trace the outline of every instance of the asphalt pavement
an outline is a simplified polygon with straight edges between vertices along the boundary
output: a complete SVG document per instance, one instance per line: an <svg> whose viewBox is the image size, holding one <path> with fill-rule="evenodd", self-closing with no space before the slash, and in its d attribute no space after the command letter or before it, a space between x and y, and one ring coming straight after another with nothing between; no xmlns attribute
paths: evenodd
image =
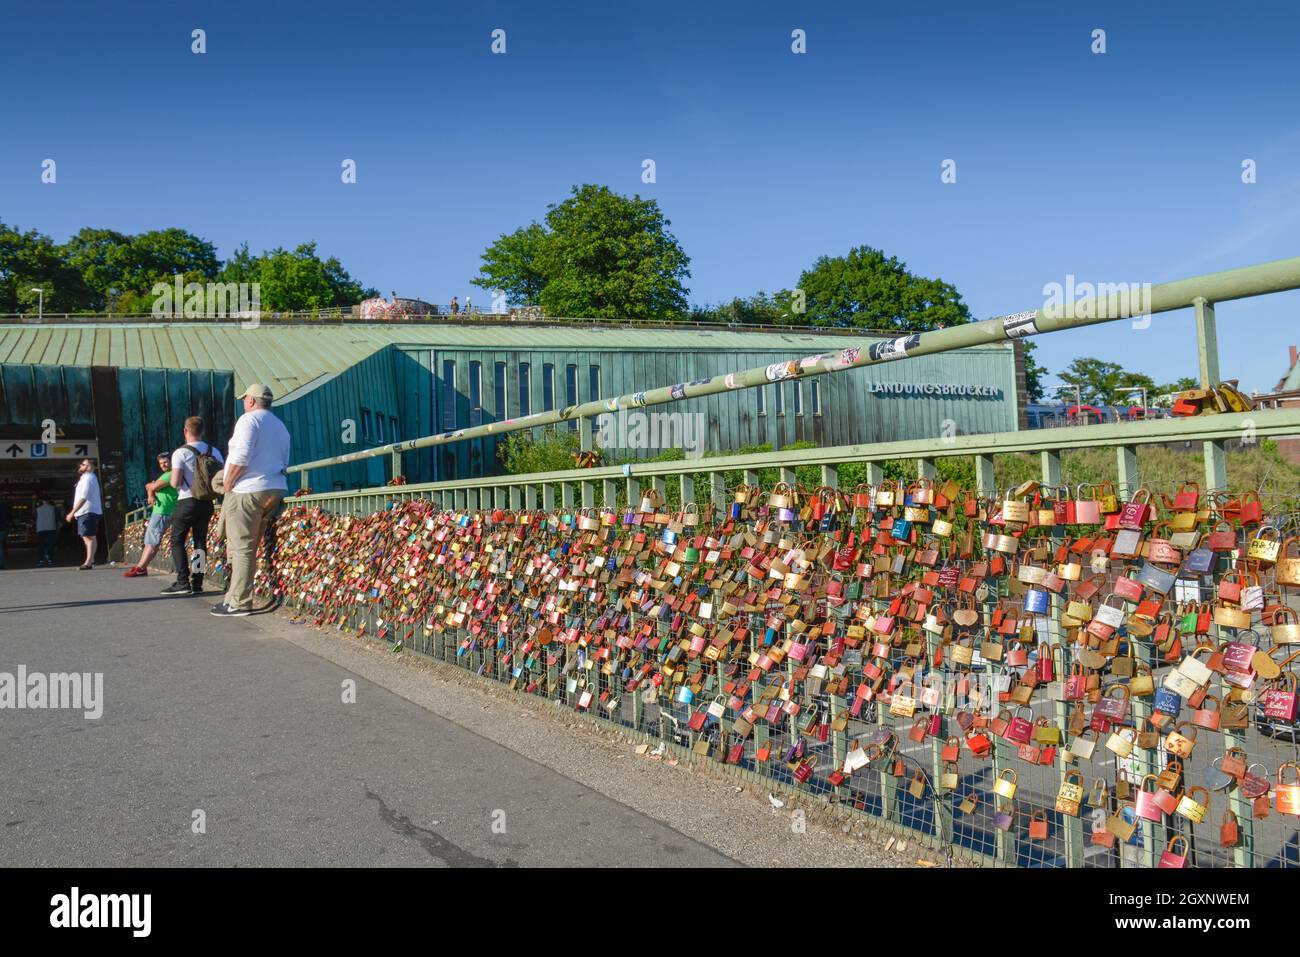
<svg viewBox="0 0 1300 957"><path fill-rule="evenodd" d="M63 568L0 572L0 681L5 673L103 673L103 714L92 720L80 710L0 709L0 866L572 866L724 866L735 862L710 847L259 627L258 618L219 620L207 613L219 597L166 597L159 594L168 577L124 580L118 567L84 572ZM356 701L344 701L353 682Z"/></svg>

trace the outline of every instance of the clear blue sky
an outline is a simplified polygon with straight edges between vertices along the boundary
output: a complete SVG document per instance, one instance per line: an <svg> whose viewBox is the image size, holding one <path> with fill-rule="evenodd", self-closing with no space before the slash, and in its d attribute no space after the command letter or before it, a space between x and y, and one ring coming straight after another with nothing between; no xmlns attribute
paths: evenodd
<svg viewBox="0 0 1300 957"><path fill-rule="evenodd" d="M704 303L792 285L816 256L870 243L956 285L978 318L1037 307L1049 282L1157 282L1300 253L1300 7L1292 3L952 3L560 2L67 3L7 4L0 42L0 219L64 239L83 224L132 231L176 225L212 240L223 257L245 240L256 250L313 239L369 286L435 300L487 294L469 286L483 248L498 235L540 216L575 183L595 182L657 198L691 259L690 298ZM1116 360L1164 381L1195 370L1191 314L1180 312L1139 331L1122 324L1041 338L1040 359L1054 372L1080 354ZM1287 345L1300 341L1300 293L1219 308L1224 373L1251 388L1270 388L1285 371ZM58 185L39 183L44 158L58 161ZM358 161L358 184L339 183L344 158ZM506 29L507 54L490 54L492 29ZM207 54L189 52L195 27L207 30ZM940 163L957 160L957 184L940 183ZM807 30L807 54L790 52L794 28ZM1106 54L1090 52L1094 28L1106 29ZM645 157L657 163L657 184L639 180ZM1245 158L1257 162L1258 183L1240 182Z"/></svg>

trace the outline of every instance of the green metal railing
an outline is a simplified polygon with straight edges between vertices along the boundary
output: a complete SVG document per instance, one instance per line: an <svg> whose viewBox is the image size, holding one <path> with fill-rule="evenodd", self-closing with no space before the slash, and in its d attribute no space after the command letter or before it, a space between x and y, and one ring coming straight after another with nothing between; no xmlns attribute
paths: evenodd
<svg viewBox="0 0 1300 957"><path fill-rule="evenodd" d="M821 484L838 488L838 467L849 462L866 465L865 482L879 483L885 462L903 460L916 462L916 477L934 478L936 458L973 457L978 491L996 491L992 456L1001 453L1038 453L1042 458L1045 483L1059 484L1060 455L1063 451L1094 448L1114 448L1120 494L1129 495L1141 485L1136 454L1137 446L1173 442L1204 442L1209 449L1205 456L1205 488L1222 489L1225 483L1220 464L1225 443L1245 437L1259 439L1300 433L1300 407L1215 415L1081 426L1069 429L1021 431L861 445L852 445L595 468L466 479L296 496L288 501L317 505L331 512L365 514L411 498L428 498L441 507L454 509L595 507L599 485L602 505L617 501L636 502L646 487L665 492L669 481L679 482L681 503L709 502L721 508L727 505L725 472L744 472L746 484L757 485L759 469L778 469L782 481L793 482L795 467L821 466ZM696 475L708 476L708 490L699 494Z"/></svg>
<svg viewBox="0 0 1300 957"><path fill-rule="evenodd" d="M402 474L401 455L406 452L580 419L583 448L591 448L591 417L756 387L791 378L804 378L1008 340L1189 308L1195 309L1201 383L1219 383L1217 337L1214 304L1300 288L1300 256L1143 288L1135 294L1127 288L1059 306L1008 315L980 322L870 342L843 350L715 376L696 382L653 388L645 391L583 403L519 418L413 439L291 466L289 472L302 473L305 486L312 471L386 455L392 457L393 475ZM1210 487L1221 487L1224 480L1222 459L1219 455Z"/></svg>

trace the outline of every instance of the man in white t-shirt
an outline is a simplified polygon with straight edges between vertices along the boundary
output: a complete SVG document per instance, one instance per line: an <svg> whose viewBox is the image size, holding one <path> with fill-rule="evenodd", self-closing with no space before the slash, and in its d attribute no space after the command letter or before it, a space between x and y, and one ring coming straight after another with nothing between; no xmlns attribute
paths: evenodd
<svg viewBox="0 0 1300 957"><path fill-rule="evenodd" d="M74 505L65 518L70 523L76 521L77 533L82 539L85 549L85 562L78 568L89 571L93 566L93 561L97 540L98 525L103 511L100 486L96 473L95 463L89 459L83 459L79 466L79 477L74 496Z"/></svg>
<svg viewBox="0 0 1300 957"><path fill-rule="evenodd" d="M242 396L244 413L238 420L229 444L229 455L224 472L225 497L223 511L230 576L226 600L212 608L212 614L219 617L241 617L250 614L258 546L268 523L273 522L287 491L287 469L290 457L290 436L285 426L270 410L273 398L270 388L254 382Z"/></svg>
<svg viewBox="0 0 1300 957"><path fill-rule="evenodd" d="M195 496L195 478L200 456L211 455L219 466L223 460L220 451L204 441L204 422L199 416L191 416L185 420L183 430L186 444L172 453L170 483L178 493L171 520L171 555L176 575L176 581L161 593L169 595L196 595L202 593L207 557L206 549L209 524L213 514L215 496ZM186 535L191 537L194 545L193 572L186 546Z"/></svg>

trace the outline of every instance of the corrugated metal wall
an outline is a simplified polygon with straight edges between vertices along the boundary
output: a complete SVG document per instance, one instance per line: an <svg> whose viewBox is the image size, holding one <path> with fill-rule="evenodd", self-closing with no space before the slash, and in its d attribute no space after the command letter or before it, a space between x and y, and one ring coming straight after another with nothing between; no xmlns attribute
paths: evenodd
<svg viewBox="0 0 1300 957"><path fill-rule="evenodd" d="M144 483L157 477L154 456L161 451L172 451L184 443L183 422L192 414L204 418L208 440L225 452L236 420L235 395L232 372L205 370L118 368L117 376L121 407L126 497L132 508L145 503Z"/></svg>
<svg viewBox="0 0 1300 957"><path fill-rule="evenodd" d="M393 441L391 420L397 419L399 432L405 431L403 424L406 413L399 402L399 379L394 370L395 361L403 357L390 348L385 348L337 375L275 403L273 410L284 422L292 437L292 461L297 462L330 457ZM387 459L375 458L332 469L311 478L315 491L382 485L389 477ZM382 435L375 432L377 417L382 417L384 423ZM369 414L370 432L365 431ZM354 440L349 443L343 440L350 435ZM296 488L295 479L291 476L291 486Z"/></svg>

